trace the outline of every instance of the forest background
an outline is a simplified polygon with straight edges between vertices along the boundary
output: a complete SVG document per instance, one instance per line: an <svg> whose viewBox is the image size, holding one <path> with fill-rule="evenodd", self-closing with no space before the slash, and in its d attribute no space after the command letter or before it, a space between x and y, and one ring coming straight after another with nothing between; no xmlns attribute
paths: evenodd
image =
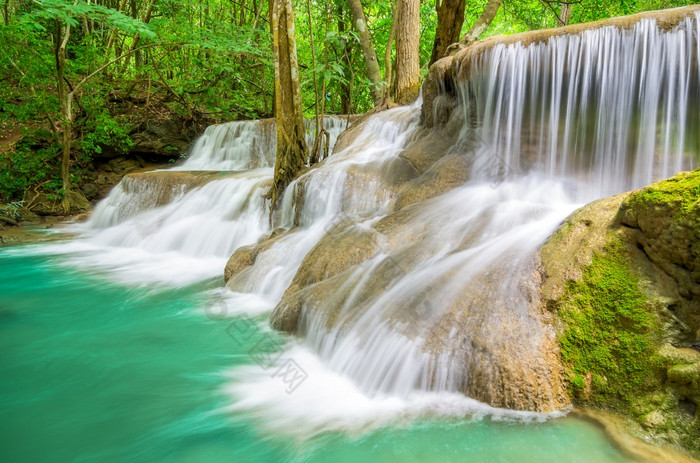
<svg viewBox="0 0 700 463"><path fill-rule="evenodd" d="M69 142L69 180L90 200L98 199L112 182L99 189L100 169L122 174L112 161L127 154L138 160L138 166L171 162L186 155L186 145L208 125L219 122L273 117L274 73L269 3L263 0L3 0L0 33L0 204L0 215L12 218L12 212L38 196L60 200L65 193L61 176L62 147ZM297 0L293 1L303 114L312 118L318 110L326 114L357 114L374 108L378 94L395 97L396 31L397 1ZM681 0L580 0L562 3L548 0L453 0L417 1L419 12L419 64L422 77L435 57L439 12L464 10L464 20L458 35L462 38L490 7L495 13L479 37L508 34L692 4ZM363 12L382 82L371 81L362 47L362 26L356 21L358 4ZM120 170L134 169L133 163Z"/></svg>

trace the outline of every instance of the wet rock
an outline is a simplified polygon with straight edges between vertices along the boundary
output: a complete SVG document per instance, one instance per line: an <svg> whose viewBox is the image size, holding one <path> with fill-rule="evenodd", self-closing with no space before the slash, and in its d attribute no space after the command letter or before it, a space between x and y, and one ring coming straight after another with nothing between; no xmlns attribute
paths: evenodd
<svg viewBox="0 0 700 463"><path fill-rule="evenodd" d="M412 204L418 203L427 199L438 196L450 190L463 184L468 180L470 163L468 159L462 155L452 155L441 159L434 164L431 168L422 175L404 186L399 191L394 206L394 210L399 210Z"/></svg>
<svg viewBox="0 0 700 463"><path fill-rule="evenodd" d="M148 209L164 205L169 203L177 196L194 188L202 186L211 180L217 178L220 174L213 172L166 171L157 171L155 172L137 172L128 174L124 177L122 185L127 192L132 191L137 191L148 192L146 203L137 208L140 210Z"/></svg>
<svg viewBox="0 0 700 463"><path fill-rule="evenodd" d="M242 271L254 264L258 253L258 248L254 245L239 247L229 259L225 267L224 276L224 281L227 282Z"/></svg>
<svg viewBox="0 0 700 463"><path fill-rule="evenodd" d="M417 135L416 140L409 144L400 156L408 161L421 174L425 172L439 160L443 157L454 147L457 135L457 130L452 131L442 130L425 130Z"/></svg>
<svg viewBox="0 0 700 463"><path fill-rule="evenodd" d="M415 381L436 388L456 388L471 397L494 406L523 410L551 411L561 409L569 404L550 313L537 308L527 309L537 292L536 274L532 263L513 269L514 256L507 253L482 277L467 276L470 267L446 267L438 273L421 275L421 266L441 252L445 243L431 238L447 227L454 218L434 211L435 207L450 208L432 200L425 200L399 210L371 225L358 226L350 222L331 230L306 257L292 283L271 315L270 322L274 328L301 335L321 329L328 333L358 333L367 338L362 348L355 352L357 363L374 355L369 347L374 336L382 338L386 323L403 342L415 342L413 354L426 365ZM454 253L469 248L478 233L467 233L463 240L452 244ZM471 225L477 229L489 222L474 218ZM451 379L440 375L446 365L450 365ZM525 313L514 311L513 307L525 307ZM523 276L514 280L511 275Z"/></svg>
<svg viewBox="0 0 700 463"><path fill-rule="evenodd" d="M312 284L320 282L335 276L354 266L366 261L374 255L379 249L376 233L373 229L360 227L348 222L344 222L329 230L322 240L306 255L285 295L291 294Z"/></svg>
<svg viewBox="0 0 700 463"><path fill-rule="evenodd" d="M274 246L277 241L285 236L291 230L277 229L270 234L261 237L255 245L245 246L237 249L227 262L224 273L224 278L228 288L234 291L238 291L245 292L248 287L250 278L250 273L259 255Z"/></svg>
<svg viewBox="0 0 700 463"><path fill-rule="evenodd" d="M345 149L352 144L359 135L365 130L367 118L365 114L360 116L352 116L351 123L346 130L341 133L338 137L335 145L333 149L333 153L337 153Z"/></svg>
<svg viewBox="0 0 700 463"><path fill-rule="evenodd" d="M432 65L422 87L424 103L421 109L421 121L424 126L429 127L438 127L445 124L449 120L453 110L457 105L454 79L453 74L454 70L452 66L453 60L450 56L439 60Z"/></svg>
<svg viewBox="0 0 700 463"><path fill-rule="evenodd" d="M598 200L572 213L564 222L550 237L540 251L543 267L543 282L541 288L541 293L546 300L555 300L562 295L567 282L581 279L585 266L590 265L594 254L602 251L608 240L607 232L615 225L619 207L628 194L624 194Z"/></svg>
<svg viewBox="0 0 700 463"><path fill-rule="evenodd" d="M68 191L67 195L70 207L68 211L64 211L62 199L57 194L37 193L30 199L26 203L26 208L31 212L40 216L55 216L76 215L90 211L92 207L90 203L80 191Z"/></svg>
<svg viewBox="0 0 700 463"><path fill-rule="evenodd" d="M337 316L337 311L342 305L349 292L349 288L343 288L344 273L317 283L292 292L288 291L274 309L270 316L270 326L278 330L289 333L303 335L302 329L304 328L300 323L300 318L305 310L315 311L324 310L325 322L327 329L332 329ZM333 309L335 313L328 310Z"/></svg>

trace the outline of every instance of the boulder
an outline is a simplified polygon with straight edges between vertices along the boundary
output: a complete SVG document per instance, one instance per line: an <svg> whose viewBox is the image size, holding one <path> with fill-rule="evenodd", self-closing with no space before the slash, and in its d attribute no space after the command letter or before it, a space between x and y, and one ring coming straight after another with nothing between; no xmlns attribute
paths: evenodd
<svg viewBox="0 0 700 463"><path fill-rule="evenodd" d="M81 191L72 190L67 193L70 207L68 211L64 211L62 198L58 195L41 192L34 194L31 198L26 201L26 208L31 212L40 216L58 216L75 215L85 213L91 211L92 207L90 203Z"/></svg>

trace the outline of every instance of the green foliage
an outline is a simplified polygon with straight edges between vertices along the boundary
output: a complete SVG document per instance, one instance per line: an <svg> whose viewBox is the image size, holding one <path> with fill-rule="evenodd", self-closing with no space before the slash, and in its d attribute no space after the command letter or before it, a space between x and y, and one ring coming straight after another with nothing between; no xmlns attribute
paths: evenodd
<svg viewBox="0 0 700 463"><path fill-rule="evenodd" d="M115 150L118 154L122 154L128 151L134 145L129 135L129 124L125 121L123 117L112 117L110 113L104 110L100 111L99 110L85 121L82 129L84 134L78 145L80 156L82 161L86 162L92 159L92 156L101 154L104 146L108 146Z"/></svg>
<svg viewBox="0 0 700 463"><path fill-rule="evenodd" d="M48 133L39 131L31 136L26 136L17 143L13 153L0 156L0 201L16 201L22 199L24 192L34 185L40 185L44 191L57 191L60 186L58 167L59 163L60 146L52 141Z"/></svg>
<svg viewBox="0 0 700 463"><path fill-rule="evenodd" d="M586 386L585 379L579 374L574 374L570 381L574 396L580 396L584 391Z"/></svg>
<svg viewBox="0 0 700 463"><path fill-rule="evenodd" d="M649 309L644 296L638 287L639 281L628 266L625 249L619 241L613 239L603 252L594 256L591 265L584 268L582 280L568 283L559 314L561 319L567 326L560 337L561 355L568 370L573 394L578 401L596 403L616 403L625 408L636 391L644 390L656 367L653 356L657 332L656 315ZM591 379L590 397L585 392L587 376Z"/></svg>
<svg viewBox="0 0 700 463"><path fill-rule="evenodd" d="M0 216L6 217L15 221L21 221L21 214L20 209L24 206L24 201L14 201L9 203L0 205Z"/></svg>
<svg viewBox="0 0 700 463"><path fill-rule="evenodd" d="M86 19L102 21L108 26L116 28L130 34L138 33L149 38L155 38L155 35L146 24L111 8L82 0L35 0L33 9L19 19L28 27L40 32L52 33L52 22L56 21L74 27L79 27L81 19Z"/></svg>

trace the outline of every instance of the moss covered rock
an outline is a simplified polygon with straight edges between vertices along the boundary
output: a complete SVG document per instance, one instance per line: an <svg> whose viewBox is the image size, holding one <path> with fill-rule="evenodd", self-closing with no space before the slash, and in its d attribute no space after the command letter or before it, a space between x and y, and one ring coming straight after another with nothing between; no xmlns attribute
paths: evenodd
<svg viewBox="0 0 700 463"><path fill-rule="evenodd" d="M621 219L623 224L633 229L630 234L633 240L653 262L674 278L683 297L700 302L700 169L692 172L682 173L668 180L651 185L630 195L621 206ZM696 329L700 329L700 314L696 313L691 322ZM700 339L700 332L695 336Z"/></svg>
<svg viewBox="0 0 700 463"><path fill-rule="evenodd" d="M569 391L575 403L613 411L629 419L630 429L640 437L673 444L700 457L700 392L700 353L695 350L698 340L698 295L696 291L700 237L699 218L700 170L684 173L634 192L594 202L578 210L565 221L540 250L542 279L541 294L544 305L557 316L561 355L569 385Z"/></svg>

